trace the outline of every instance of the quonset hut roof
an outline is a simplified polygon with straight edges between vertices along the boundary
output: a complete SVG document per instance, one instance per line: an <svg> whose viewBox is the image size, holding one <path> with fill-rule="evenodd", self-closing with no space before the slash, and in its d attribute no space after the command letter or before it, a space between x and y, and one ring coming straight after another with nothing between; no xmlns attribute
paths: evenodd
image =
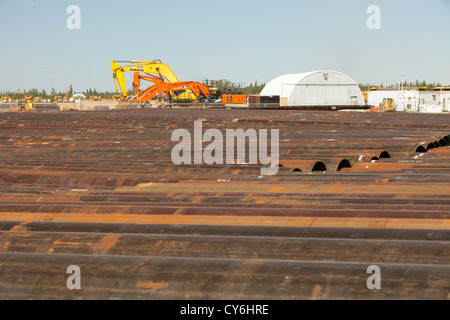
<svg viewBox="0 0 450 320"><path fill-rule="evenodd" d="M322 72L320 71L313 72L308 72L292 74L287 74L279 76L270 81L263 89L260 95L263 96L273 96L277 95L281 97L288 97L293 90L294 86L289 86L292 90L286 90L285 89L283 93L282 87L287 84L297 84L301 82L310 75L316 72Z"/></svg>

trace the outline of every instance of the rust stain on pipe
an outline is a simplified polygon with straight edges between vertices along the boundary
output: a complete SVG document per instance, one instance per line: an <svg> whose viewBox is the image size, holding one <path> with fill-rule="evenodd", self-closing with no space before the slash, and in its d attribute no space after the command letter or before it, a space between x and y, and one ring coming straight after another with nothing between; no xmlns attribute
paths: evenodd
<svg viewBox="0 0 450 320"><path fill-rule="evenodd" d="M427 184L415 185L414 188L402 189L400 184L393 183L382 188L374 188L373 185L366 185L359 183L348 183L344 185L310 183L306 184L300 184L284 183L283 185L266 183L252 186L252 193L262 193L266 192L279 193L306 193L310 192L323 193L370 193L375 194L380 193L400 194L404 193L411 194L441 194L446 195L450 194L450 185L443 185ZM182 183L170 184L161 183L139 184L136 186L129 186L116 188L115 191L128 192L132 192L136 191L143 192L150 192L154 191L163 192L172 192L194 190L201 192L234 193L232 192L241 193L248 191L248 186L240 183L231 181L223 184L198 182L194 183ZM393 166L377 163L368 168L386 167L388 168ZM406 164L407 167L413 167L415 164ZM369 166L369 164L364 164L360 166Z"/></svg>
<svg viewBox="0 0 450 320"><path fill-rule="evenodd" d="M119 239L120 235L114 234L106 234L102 239L95 243L92 247L94 254L106 254L110 248L111 248L116 244Z"/></svg>
<svg viewBox="0 0 450 320"><path fill-rule="evenodd" d="M139 288L158 289L165 288L169 286L169 284L168 283L150 282L140 282L136 284L136 287Z"/></svg>

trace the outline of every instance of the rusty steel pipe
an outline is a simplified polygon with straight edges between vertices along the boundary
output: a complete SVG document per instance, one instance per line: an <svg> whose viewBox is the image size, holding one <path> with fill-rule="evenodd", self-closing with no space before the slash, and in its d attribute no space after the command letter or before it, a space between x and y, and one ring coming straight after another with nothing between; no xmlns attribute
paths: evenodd
<svg viewBox="0 0 450 320"><path fill-rule="evenodd" d="M121 234L144 234L167 235L220 236L229 236L242 237L246 236L255 237L272 237L275 239L279 237L307 238L348 239L402 240L437 241L450 241L450 232L443 230L434 230L406 229L349 228L325 228L262 226L191 225L157 224L110 223L56 222L29 222L25 223L21 221L2 221L0 224L0 230L5 231L43 232L76 233L92 233L105 235L110 233Z"/></svg>
<svg viewBox="0 0 450 320"><path fill-rule="evenodd" d="M141 257L41 254L19 253L0 253L0 261L4 267L0 271L0 299L137 299L178 299L182 300L199 299L258 299L262 300L281 299L351 299L355 297L362 299L447 299L450 286L450 267L437 265L378 264L383 271L382 290L370 290L366 287L368 263L340 263L260 260ZM67 268L75 263L82 271L81 290L67 290Z"/></svg>
<svg viewBox="0 0 450 320"><path fill-rule="evenodd" d="M105 235L96 233L38 232L8 232L0 231L0 252L19 252L63 254L96 255L167 257L229 259L252 259L345 262L361 261L371 264L380 263L425 264L448 265L450 261L450 242L432 241L416 241L412 246L408 241L394 240L354 239L333 239L280 237L231 236L195 235L166 235L120 234L110 233ZM335 249L330 253L330 247Z"/></svg>

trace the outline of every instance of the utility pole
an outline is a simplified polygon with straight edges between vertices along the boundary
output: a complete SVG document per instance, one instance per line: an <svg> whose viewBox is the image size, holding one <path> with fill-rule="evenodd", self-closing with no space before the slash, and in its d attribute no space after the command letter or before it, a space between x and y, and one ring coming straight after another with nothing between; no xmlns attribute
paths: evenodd
<svg viewBox="0 0 450 320"><path fill-rule="evenodd" d="M403 92L404 86L404 75L402 74L401 86L400 91L401 101L401 109L400 107L399 105L399 110L400 108L402 112L403 110L404 112L404 90Z"/></svg>

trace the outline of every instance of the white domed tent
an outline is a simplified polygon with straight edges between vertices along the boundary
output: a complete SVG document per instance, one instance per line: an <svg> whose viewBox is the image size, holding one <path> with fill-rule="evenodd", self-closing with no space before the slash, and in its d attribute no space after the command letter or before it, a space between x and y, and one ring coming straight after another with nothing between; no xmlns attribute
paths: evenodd
<svg viewBox="0 0 450 320"><path fill-rule="evenodd" d="M280 106L360 106L365 104L363 95L358 85L351 78L344 74L336 71L328 70L323 70L319 71L282 75L272 80L265 86L260 95L261 97L280 96Z"/></svg>

